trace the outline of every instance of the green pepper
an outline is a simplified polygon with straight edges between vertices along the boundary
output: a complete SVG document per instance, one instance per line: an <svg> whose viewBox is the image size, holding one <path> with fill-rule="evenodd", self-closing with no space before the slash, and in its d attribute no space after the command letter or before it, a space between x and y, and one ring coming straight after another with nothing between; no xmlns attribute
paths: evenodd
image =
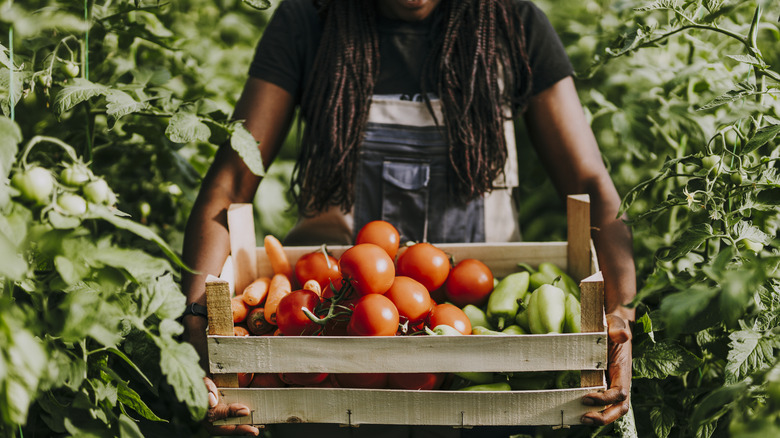
<svg viewBox="0 0 780 438"><path fill-rule="evenodd" d="M580 371L576 370L568 370L566 371L559 371L556 376L555 381L555 387L558 389L575 388L580 387L581 382Z"/></svg>
<svg viewBox="0 0 780 438"><path fill-rule="evenodd" d="M554 386L557 375L556 372L544 371L542 372L525 372L513 373L508 379L508 383L513 390L539 390L550 389Z"/></svg>
<svg viewBox="0 0 780 438"><path fill-rule="evenodd" d="M505 334L515 335L519 335L528 334L528 332L524 329L518 325L514 324L507 327L503 330L501 332Z"/></svg>
<svg viewBox="0 0 780 438"><path fill-rule="evenodd" d="M490 324L484 311L478 307L472 304L468 304L462 308L462 309L470 321L472 327L480 326L488 328L493 329L492 325Z"/></svg>
<svg viewBox="0 0 780 438"><path fill-rule="evenodd" d="M540 287L544 284L552 284L556 277L557 276L552 276L544 272L539 271L530 275L529 281L531 290L534 290Z"/></svg>
<svg viewBox="0 0 780 438"><path fill-rule="evenodd" d="M459 391L511 391L512 389L508 382L496 382L498 383L481 384L460 388Z"/></svg>
<svg viewBox="0 0 780 438"><path fill-rule="evenodd" d="M539 272L542 272L555 279L560 277L560 280L556 283L555 280L549 284L552 284L562 288L566 292L575 296L579 301L580 297L580 289L576 282L568 274L555 264L550 262L542 262L539 266Z"/></svg>
<svg viewBox="0 0 780 438"><path fill-rule="evenodd" d="M565 292L561 289L553 285L545 284L533 292L528 310L528 319L530 331L535 334L556 333L562 333L565 319Z"/></svg>
<svg viewBox="0 0 780 438"><path fill-rule="evenodd" d="M489 321L499 330L501 330L513 321L520 307L520 303L528 291L530 274L527 272L516 272L508 275L502 279L490 295L487 306L486 314Z"/></svg>
<svg viewBox="0 0 780 438"><path fill-rule="evenodd" d="M455 372L453 374L474 383L481 384L485 384L493 382L493 372ZM458 330L451 326L445 324L441 324L436 326L433 330L427 329L426 330L430 335L445 336L464 336Z"/></svg>
<svg viewBox="0 0 780 438"><path fill-rule="evenodd" d="M499 331L492 330L481 326L475 326L477 327L472 327L472 335L506 335L506 334Z"/></svg>
<svg viewBox="0 0 780 438"><path fill-rule="evenodd" d="M444 336L453 336L455 335L462 336L462 333L453 327L445 324L440 324L435 327L429 334Z"/></svg>
<svg viewBox="0 0 780 438"><path fill-rule="evenodd" d="M573 295L567 294L565 300L565 313L564 332L569 333L581 333L581 307L579 302Z"/></svg>
<svg viewBox="0 0 780 438"><path fill-rule="evenodd" d="M530 302L533 295L532 293L528 293L525 297L521 306L521 310L517 314L515 318L515 323L527 332L531 331L528 324L528 307L530 306Z"/></svg>

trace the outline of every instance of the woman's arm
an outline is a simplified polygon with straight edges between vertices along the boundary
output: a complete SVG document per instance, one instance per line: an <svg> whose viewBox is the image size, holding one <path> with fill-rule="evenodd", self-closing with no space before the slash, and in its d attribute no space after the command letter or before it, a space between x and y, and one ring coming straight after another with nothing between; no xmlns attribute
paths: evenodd
<svg viewBox="0 0 780 438"><path fill-rule="evenodd" d="M583 193L590 194L592 235L605 281L605 304L608 321L610 342L608 371L609 377L609 389L602 393L588 394L582 401L587 404L598 405L613 405L599 413L591 413L583 417L583 423L604 424L612 422L627 412L629 392L631 381L631 335L629 323L634 320L634 311L625 307L636 295L636 281L630 230L618 216L620 198L602 160L595 138L588 124L571 77L567 77L532 98L525 116L529 136L542 162L561 196Z"/></svg>
<svg viewBox="0 0 780 438"><path fill-rule="evenodd" d="M187 303L205 304L205 279L208 274L218 276L229 253L229 240L227 226L227 210L231 203L251 203L261 179L252 173L237 153L228 145L223 145L218 151L212 164L203 181L198 195L189 217L184 237L183 252L184 262L198 274L183 273L182 288L187 298ZM245 125L258 142L264 166L269 167L282 145L293 116L294 104L292 96L280 87L251 77L247 82L234 114L235 119L245 121ZM192 344L199 354L201 367L208 372L206 344L206 319L188 314L183 320L184 328L184 339ZM241 413L240 406L216 407L216 394L210 398L210 421ZM243 426L227 426L212 430L219 433L244 433L257 434L257 428ZM211 393L217 392L212 383L209 387Z"/></svg>

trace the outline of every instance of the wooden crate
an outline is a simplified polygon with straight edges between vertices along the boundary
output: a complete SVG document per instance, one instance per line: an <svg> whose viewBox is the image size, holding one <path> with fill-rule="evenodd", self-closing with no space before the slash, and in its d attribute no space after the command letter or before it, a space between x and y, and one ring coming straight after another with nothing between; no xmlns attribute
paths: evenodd
<svg viewBox="0 0 780 438"><path fill-rule="evenodd" d="M482 425L547 425L560 426L578 424L582 415L597 408L583 405L580 400L584 394L606 388L607 336L605 328L603 282L590 238L589 203L587 196L578 195L568 198L568 242L536 242L489 244L437 244L456 259L476 258L486 263L498 278L515 271L518 261L535 266L544 261L556 263L581 282L582 333L568 334L445 337L427 336L395 337L234 337L230 299L233 289L239 290L254 277L271 273L263 247L255 249L251 205L235 206L230 213L232 255L219 279L212 277L207 281L207 303L209 315L208 355L210 368L225 403L242 403L250 407L251 415L217 422L221 424L263 424L293 422L333 423L349 425L372 424L447 425L455 427ZM439 390L431 391L313 388L238 388L236 373L266 372L369 372L550 371L581 370L581 388L531 391L475 392ZM292 262L318 247L289 247L285 249ZM349 247L328 247L336 257ZM234 238L236 229L242 229L241 238Z"/></svg>

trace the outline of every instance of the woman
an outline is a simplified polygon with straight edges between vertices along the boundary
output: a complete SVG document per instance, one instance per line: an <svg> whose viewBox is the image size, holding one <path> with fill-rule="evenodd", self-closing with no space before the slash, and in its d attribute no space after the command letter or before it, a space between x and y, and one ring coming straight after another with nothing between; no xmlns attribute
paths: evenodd
<svg viewBox="0 0 780 438"><path fill-rule="evenodd" d="M262 38L235 114L258 140L265 167L269 166L280 149L298 105L306 124L293 182L302 218L286 238L287 244L351 243L356 229L366 222L381 218L393 222L405 239L435 242L507 241L520 239L513 196L518 180L513 120L524 120L529 137L561 196L584 192L591 196L593 236L605 279L610 342L609 390L584 396L582 403L607 407L603 411L584 415L584 424L607 424L627 412L631 373L630 309L623 307L636 294L630 232L618 217L619 197L604 166L593 135L587 123L573 83L572 68L558 38L541 11L526 0L288 0L281 3ZM184 276L183 286L189 301L204 304L204 275L218 273L229 251L225 212L230 203L251 202L260 181L230 147L222 147L209 170L187 226L184 250L187 263L202 274ZM188 315L184 320L187 338L197 347L205 367L205 319ZM209 420L248 414L246 407L217 405L214 384L206 378L212 397ZM253 426L210 427L214 433L258 433ZM412 436L420 430L381 429L391 436ZM418 436L434 436L430 429ZM361 427L370 436L380 436Z"/></svg>

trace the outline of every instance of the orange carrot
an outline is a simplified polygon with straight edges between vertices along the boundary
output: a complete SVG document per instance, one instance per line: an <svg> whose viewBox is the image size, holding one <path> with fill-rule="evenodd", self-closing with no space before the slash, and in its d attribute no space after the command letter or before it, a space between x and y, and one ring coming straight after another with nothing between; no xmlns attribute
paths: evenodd
<svg viewBox="0 0 780 438"><path fill-rule="evenodd" d="M302 288L302 289L306 290L310 290L314 292L319 296L323 295L322 294L321 288L319 283L317 280L311 279L305 282Z"/></svg>
<svg viewBox="0 0 780 438"><path fill-rule="evenodd" d="M242 296L245 303L250 306L258 306L266 298L271 279L268 277L260 277L248 285L244 290L241 296Z"/></svg>
<svg viewBox="0 0 780 438"><path fill-rule="evenodd" d="M246 318L249 311L249 307L247 305L243 300L241 296L235 296L231 298L231 304L233 319L233 323L239 323L243 322Z"/></svg>
<svg viewBox="0 0 780 438"><path fill-rule="evenodd" d="M250 333L246 327L239 325L235 325L233 329L233 335L236 336L250 336Z"/></svg>
<svg viewBox="0 0 780 438"><path fill-rule="evenodd" d="M292 267L288 259L280 241L272 235L266 235L264 239L264 247L270 263L273 270L274 274L284 274L288 279L292 279Z"/></svg>
<svg viewBox="0 0 780 438"><path fill-rule="evenodd" d="M291 284L289 279L285 274L278 273L273 276L269 285L269 288L264 308L264 318L270 323L276 325L276 311L282 298L291 292Z"/></svg>

